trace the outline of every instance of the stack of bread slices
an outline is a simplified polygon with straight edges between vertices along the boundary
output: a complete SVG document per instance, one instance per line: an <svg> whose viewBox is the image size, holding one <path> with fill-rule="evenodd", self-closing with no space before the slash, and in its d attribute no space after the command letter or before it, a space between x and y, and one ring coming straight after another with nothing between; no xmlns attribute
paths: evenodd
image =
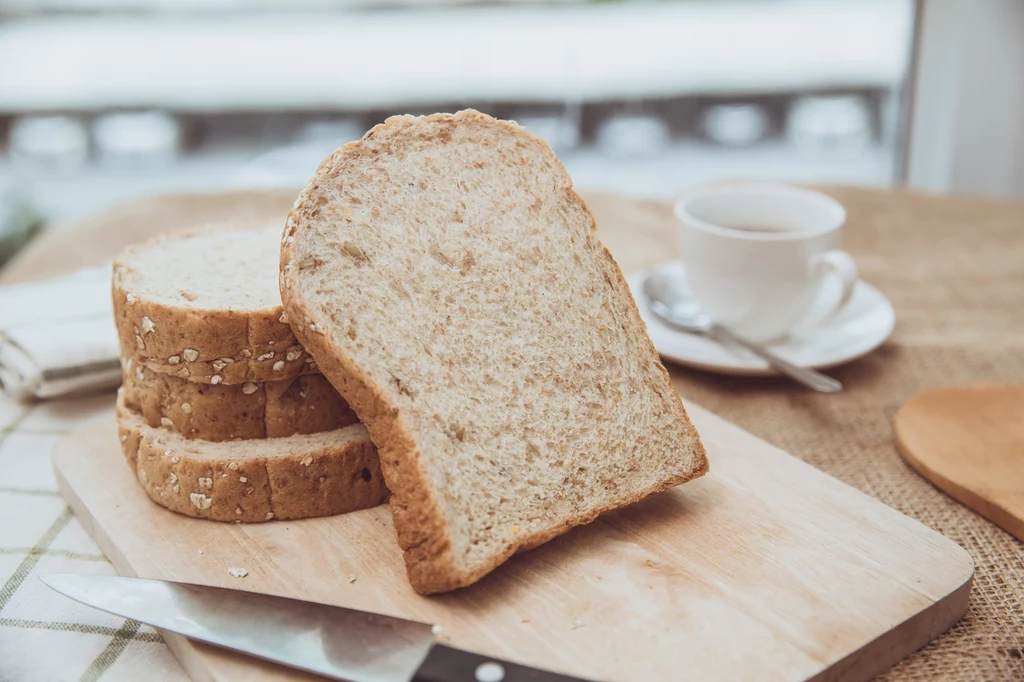
<svg viewBox="0 0 1024 682"><path fill-rule="evenodd" d="M418 118L394 117L326 158L283 222L257 228L219 226L170 236L130 249L114 264L114 299L124 361L124 383L118 409L123 450L150 498L174 511L222 521L256 521L333 514L376 505L389 494L395 531L412 587L424 595L470 585L510 557L607 512L702 475L709 469L704 449L649 339L621 271L596 235L594 220L549 146L512 123L469 111Z"/></svg>
<svg viewBox="0 0 1024 682"><path fill-rule="evenodd" d="M122 450L144 490L155 502L179 513L221 521L261 521L304 518L342 513L374 506L386 500L388 492L381 475L379 458L365 428L296 340L283 313L277 282L281 221L265 225L213 225L169 234L125 250L114 264L113 299L122 356L123 386L118 396L117 415Z"/></svg>

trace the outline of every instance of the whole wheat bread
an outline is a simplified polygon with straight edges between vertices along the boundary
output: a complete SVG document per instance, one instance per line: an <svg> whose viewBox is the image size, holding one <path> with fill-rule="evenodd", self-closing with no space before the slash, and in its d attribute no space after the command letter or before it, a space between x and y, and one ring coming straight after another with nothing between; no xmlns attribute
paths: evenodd
<svg viewBox="0 0 1024 682"><path fill-rule="evenodd" d="M357 417L322 374L308 374L280 381L234 385L214 385L190 381L150 369L142 363L127 359L123 374L124 399L127 406L140 413L151 427L162 426L175 429L185 438L219 441L259 438L276 438L334 430L357 422Z"/></svg>
<svg viewBox="0 0 1024 682"><path fill-rule="evenodd" d="M286 323L277 286L278 246L281 230L279 222L262 225L218 224L172 232L124 250L114 262L113 301L122 358L132 358L157 371L195 382L234 384L249 382L277 381L317 371L312 358L304 352Z"/></svg>
<svg viewBox="0 0 1024 682"><path fill-rule="evenodd" d="M221 521L261 522L276 519L299 519L345 513L374 506L386 500L388 492L381 475L378 456L364 426L356 424L336 430L308 435L214 443L200 440L187 440L174 431L149 426L141 415L125 406L123 390L119 395L117 407L118 432L124 455L146 494L155 502L173 511L191 516Z"/></svg>
<svg viewBox="0 0 1024 682"><path fill-rule="evenodd" d="M281 251L281 294L296 336L367 427L378 449L410 582L421 594L444 591L473 583L519 550L531 548L596 516L705 473L705 452L653 347L619 269L596 235L594 220L548 145L515 125L466 110L457 114L392 118L325 160L288 215Z"/></svg>

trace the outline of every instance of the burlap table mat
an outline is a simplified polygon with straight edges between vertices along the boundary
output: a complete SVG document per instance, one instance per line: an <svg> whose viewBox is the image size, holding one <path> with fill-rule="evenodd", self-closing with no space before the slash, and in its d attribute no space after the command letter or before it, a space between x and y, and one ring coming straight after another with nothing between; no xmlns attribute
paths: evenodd
<svg viewBox="0 0 1024 682"><path fill-rule="evenodd" d="M1024 544L942 494L914 473L897 455L892 436L892 414L913 393L932 387L987 381L1024 383L1024 206L977 200L930 197L896 191L825 187L848 208L849 218L844 247L854 255L863 277L890 297L898 314L896 332L881 350L832 372L847 388L838 395L818 395L781 380L725 377L669 366L681 394L953 539L973 555L977 568L968 614L948 633L880 677L884 680L1024 680ZM284 213L296 194L292 192L156 198L136 203L43 236L0 275L0 282L49 276L78 266L101 263L125 244L165 229L205 220ZM630 201L604 194L585 196L598 221L600 234L627 274L676 256L671 207L661 202Z"/></svg>

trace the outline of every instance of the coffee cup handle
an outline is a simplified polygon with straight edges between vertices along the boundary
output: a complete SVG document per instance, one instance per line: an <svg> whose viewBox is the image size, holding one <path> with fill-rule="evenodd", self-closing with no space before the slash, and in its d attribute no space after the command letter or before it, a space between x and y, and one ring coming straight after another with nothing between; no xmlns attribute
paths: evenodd
<svg viewBox="0 0 1024 682"><path fill-rule="evenodd" d="M802 320L798 326L799 330L805 330L824 321L844 308L852 298L859 277L856 265L852 257L846 252L839 250L831 250L817 255L812 258L809 265L812 274L819 283L819 290L829 276L837 278L841 287L841 293L837 300L827 309Z"/></svg>

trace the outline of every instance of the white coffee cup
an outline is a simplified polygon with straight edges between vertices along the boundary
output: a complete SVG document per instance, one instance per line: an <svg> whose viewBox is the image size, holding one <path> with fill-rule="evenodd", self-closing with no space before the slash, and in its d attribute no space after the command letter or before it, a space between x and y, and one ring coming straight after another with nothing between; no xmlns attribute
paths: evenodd
<svg viewBox="0 0 1024 682"><path fill-rule="evenodd" d="M843 207L834 198L809 189L789 185L757 182L710 185L686 192L675 204L682 257L691 289L707 314L715 321L752 341L769 341L782 338L832 315L849 301L858 278L855 263L847 253L838 249L846 215Z"/></svg>

